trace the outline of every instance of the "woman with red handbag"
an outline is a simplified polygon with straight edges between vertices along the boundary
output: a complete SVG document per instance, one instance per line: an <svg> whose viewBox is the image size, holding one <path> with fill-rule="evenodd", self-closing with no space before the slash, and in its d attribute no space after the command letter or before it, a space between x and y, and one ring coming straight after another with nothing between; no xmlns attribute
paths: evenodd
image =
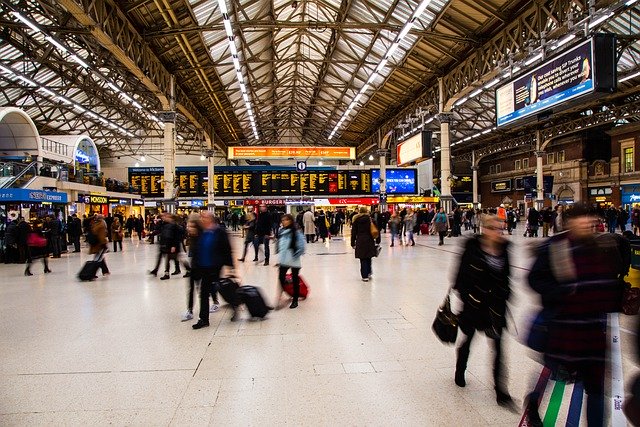
<svg viewBox="0 0 640 427"><path fill-rule="evenodd" d="M27 258L26 262L26 266L24 274L26 276L32 276L30 268L34 258L41 257L43 261L44 269L44 273L50 273L51 271L48 267L48 261L49 253L47 240L40 231L30 229L28 234L26 244L27 242L26 254Z"/></svg>

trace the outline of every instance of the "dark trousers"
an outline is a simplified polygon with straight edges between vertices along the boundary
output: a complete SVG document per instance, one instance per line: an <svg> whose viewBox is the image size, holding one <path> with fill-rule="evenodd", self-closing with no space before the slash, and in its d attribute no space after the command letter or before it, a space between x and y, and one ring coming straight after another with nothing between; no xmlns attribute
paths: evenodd
<svg viewBox="0 0 640 427"><path fill-rule="evenodd" d="M220 278L220 268L210 268L206 269L203 269L198 273L201 278L200 289L200 307L199 318L202 322L209 323L209 297L212 293L214 296L217 291L217 282Z"/></svg>
<svg viewBox="0 0 640 427"><path fill-rule="evenodd" d="M360 269L362 279L367 278L372 274L372 258L360 258Z"/></svg>
<svg viewBox="0 0 640 427"><path fill-rule="evenodd" d="M51 247L52 249L52 253L54 257L60 257L61 253L61 239L59 235L52 235L50 238Z"/></svg>
<svg viewBox="0 0 640 427"><path fill-rule="evenodd" d="M192 313L193 311L195 289L195 280L192 275L189 278L189 283L187 291L187 310Z"/></svg>
<svg viewBox="0 0 640 427"><path fill-rule="evenodd" d="M446 236L447 232L448 231L440 231L438 232L439 236L439 243L442 244L444 243L444 237Z"/></svg>
<svg viewBox="0 0 640 427"><path fill-rule="evenodd" d="M72 242L74 245L74 251L79 252L80 252L81 248L80 243L80 235L73 235L72 237L71 235Z"/></svg>
<svg viewBox="0 0 640 427"><path fill-rule="evenodd" d="M121 251L123 250L122 247L122 241L115 241L114 239L113 244L113 248L114 252L117 252L117 247L119 246Z"/></svg>
<svg viewBox="0 0 640 427"><path fill-rule="evenodd" d="M173 260L175 264L175 268L179 273L180 269L179 262L177 257L177 253L167 253L160 251L158 255L157 261L155 267L153 271L157 272L160 266L162 259L163 255L166 255L165 268L165 273L169 273L171 260Z"/></svg>
<svg viewBox="0 0 640 427"><path fill-rule="evenodd" d="M292 276L293 290L294 292L293 297L293 301L298 301L300 288L299 281L299 274L300 268L297 268L285 266L279 266L279 279L280 285L284 288L286 281L286 274L290 267L291 268Z"/></svg>
<svg viewBox="0 0 640 427"><path fill-rule="evenodd" d="M269 261L270 255L269 238L266 236L256 236L254 240L255 256L256 261L258 258L259 245L264 244L265 262Z"/></svg>
<svg viewBox="0 0 640 427"><path fill-rule="evenodd" d="M106 263L105 256L104 256L107 250L107 248L105 244L104 248L99 251L96 255L94 259L94 261L100 261L100 268L103 275L107 274L111 273L110 272Z"/></svg>
<svg viewBox="0 0 640 427"><path fill-rule="evenodd" d="M312 234L307 234L305 235L306 237L306 242L308 243L312 243L314 240L314 236L316 235Z"/></svg>
<svg viewBox="0 0 640 427"><path fill-rule="evenodd" d="M253 241L251 240L245 240L244 245L243 254L241 258L243 260L245 259L248 249L251 244L253 244Z"/></svg>
<svg viewBox="0 0 640 427"><path fill-rule="evenodd" d="M504 369L502 353L501 335L496 339L492 339L494 346L494 358L493 373L495 389L506 393L506 387L503 381L503 373ZM475 329L470 329L465 336L465 340L457 350L456 372L464 373L466 369L469 356L471 343L475 334Z"/></svg>

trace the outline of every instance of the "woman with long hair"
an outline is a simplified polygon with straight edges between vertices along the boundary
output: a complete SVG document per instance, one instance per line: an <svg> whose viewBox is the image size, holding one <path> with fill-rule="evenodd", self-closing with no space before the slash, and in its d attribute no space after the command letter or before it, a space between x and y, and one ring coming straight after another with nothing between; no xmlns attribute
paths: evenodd
<svg viewBox="0 0 640 427"><path fill-rule="evenodd" d="M301 257L305 251L305 239L303 235L297 228L294 218L291 214L285 214L281 220L282 228L280 229L277 247L279 256L279 281L282 288L284 289L287 271L291 269L293 288L293 299L290 308L293 309L297 307L300 291L299 272L301 268Z"/></svg>

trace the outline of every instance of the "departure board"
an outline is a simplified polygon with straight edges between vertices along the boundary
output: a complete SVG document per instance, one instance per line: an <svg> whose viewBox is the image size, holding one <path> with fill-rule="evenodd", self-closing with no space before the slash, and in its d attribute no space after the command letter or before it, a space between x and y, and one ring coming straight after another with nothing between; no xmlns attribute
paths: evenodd
<svg viewBox="0 0 640 427"><path fill-rule="evenodd" d="M235 196L239 197L254 196L283 196L310 195L314 196L333 195L362 195L371 194L372 188L372 179L370 170L311 170L303 172L297 172L291 169L273 170L227 170L221 171L216 171L211 180L212 190L216 196ZM206 168L196 167L181 167L176 169L176 184L180 186L180 197L207 197L209 189L209 180ZM140 195L147 197L164 197L163 168L129 168L129 182L134 186L140 189Z"/></svg>
<svg viewBox="0 0 640 427"><path fill-rule="evenodd" d="M164 181L163 168L153 167L147 168L129 168L129 183L133 186L139 189L141 195L145 197L164 197Z"/></svg>

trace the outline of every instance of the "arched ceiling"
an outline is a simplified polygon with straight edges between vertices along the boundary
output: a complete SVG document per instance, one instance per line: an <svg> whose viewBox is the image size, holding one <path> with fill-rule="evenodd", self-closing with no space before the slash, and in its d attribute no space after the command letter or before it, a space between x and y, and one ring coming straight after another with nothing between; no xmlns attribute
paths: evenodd
<svg viewBox="0 0 640 427"><path fill-rule="evenodd" d="M17 106L28 112L42 133L88 133L102 147L119 154L161 153L163 127L160 113L171 108L171 78L175 83L178 151L198 153L211 144L219 149L238 144L276 145L303 144L358 146L361 155L376 144L381 133L393 132L395 142L425 126L437 130L438 78L443 79L446 99L471 98L454 106L453 141L465 146L501 136L498 131L480 134L493 126L493 92L488 88L469 98L474 91L528 55L543 42L553 42L584 24L590 12L584 0L424 0L221 0L74 0L0 0L0 106ZM624 45L620 52L619 75L628 77L637 71L640 58L638 37L639 5L630 1L596 0L591 23L602 13L615 13L593 29L619 33ZM623 91L632 91L639 79L635 77L622 84Z"/></svg>

